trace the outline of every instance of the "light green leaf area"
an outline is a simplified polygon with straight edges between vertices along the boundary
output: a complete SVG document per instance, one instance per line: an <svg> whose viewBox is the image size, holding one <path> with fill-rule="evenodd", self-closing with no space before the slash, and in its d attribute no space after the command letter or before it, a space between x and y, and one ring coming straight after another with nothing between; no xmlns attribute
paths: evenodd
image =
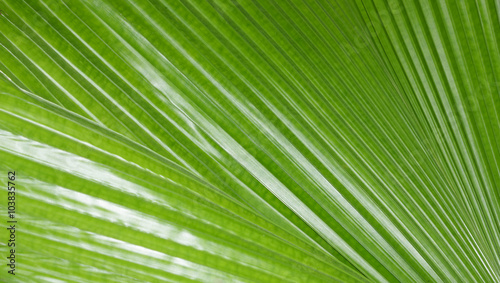
<svg viewBox="0 0 500 283"><path fill-rule="evenodd" d="M500 282L500 2L493 0L241 0L176 1L155 0L0 0L0 182L4 188L0 201L1 227L8 227L8 171L15 171L16 275L8 274L9 229L0 233L0 281L11 282Z"/></svg>

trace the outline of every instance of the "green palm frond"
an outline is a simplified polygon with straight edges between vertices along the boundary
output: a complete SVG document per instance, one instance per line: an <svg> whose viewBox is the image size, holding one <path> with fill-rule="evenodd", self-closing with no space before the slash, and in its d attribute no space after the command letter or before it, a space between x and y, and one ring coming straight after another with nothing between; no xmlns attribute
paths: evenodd
<svg viewBox="0 0 500 283"><path fill-rule="evenodd" d="M16 275L9 274L5 263L0 278L8 282L409 282L498 282L500 278L500 75L500 4L493 0L336 0L243 0L176 1L158 0L0 0L0 166L6 188L10 171L16 171ZM11 254L6 229L0 244L3 259ZM8 221L7 187L0 203L4 224Z"/></svg>

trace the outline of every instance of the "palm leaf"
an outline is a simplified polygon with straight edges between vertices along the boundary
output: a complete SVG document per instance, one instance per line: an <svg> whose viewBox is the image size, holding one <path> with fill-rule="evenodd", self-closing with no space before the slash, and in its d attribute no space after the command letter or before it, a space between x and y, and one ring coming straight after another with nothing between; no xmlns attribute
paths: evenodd
<svg viewBox="0 0 500 283"><path fill-rule="evenodd" d="M452 2L447 0L266 1L64 0L2 0L0 23L1 93L0 158L6 184L8 171L16 171L17 264L15 277L5 270L0 277L10 281L130 282L197 281L301 282L494 282L500 280L499 188L500 180L500 106L498 78L500 71L498 2L486 0ZM1 253L7 256L9 248L4 240ZM1 201L0 210L7 212L7 201Z"/></svg>

